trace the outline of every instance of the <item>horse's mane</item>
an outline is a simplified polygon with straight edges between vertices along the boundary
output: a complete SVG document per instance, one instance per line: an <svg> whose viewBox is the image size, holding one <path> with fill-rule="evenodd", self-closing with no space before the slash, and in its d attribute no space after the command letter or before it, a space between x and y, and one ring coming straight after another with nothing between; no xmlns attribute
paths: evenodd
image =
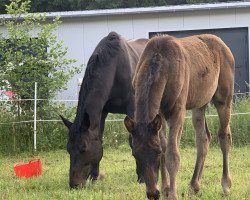
<svg viewBox="0 0 250 200"><path fill-rule="evenodd" d="M161 66L162 56L166 56L166 51L171 58L171 51L174 51L169 47L172 47L172 41L176 39L169 35L163 34L157 35L150 39L145 48L138 64L139 69L137 74L134 77L133 84L137 92L135 96L136 100L136 112L135 116L137 122L148 123L151 118L155 116L156 109L159 109L160 105L159 100L163 94L163 91L161 86L162 82L158 82L161 75Z"/></svg>
<svg viewBox="0 0 250 200"><path fill-rule="evenodd" d="M137 90L139 94L139 96L137 93L136 102L137 108L136 120L142 122L148 122L147 120L151 120L149 118L149 114L148 110L149 108L149 104L150 94L152 86L158 79L160 75L160 63L161 57L160 53L156 51L146 62L147 63L146 65L147 67L140 70L140 76L136 76L138 77L136 78L141 80L135 80L141 82L136 84L136 87L141 87ZM142 119L147 119L145 120L147 121L142 121Z"/></svg>
<svg viewBox="0 0 250 200"><path fill-rule="evenodd" d="M91 68L92 68L91 65L95 65L98 64L101 66L103 66L109 62L111 58L115 55L120 48L120 44L121 36L114 32L110 32L108 36L104 37L99 43L95 49L88 62L86 71Z"/></svg>
<svg viewBox="0 0 250 200"><path fill-rule="evenodd" d="M87 64L87 66L80 90L79 94L76 119L75 120L76 123L80 125L83 119L84 112L85 106L85 101L88 95L91 90L92 86L96 80L95 80L99 75L96 69L108 67L108 66L114 57L118 54L119 50L121 47L120 43L121 37L117 33L113 32L112 32L102 39L96 47Z"/></svg>

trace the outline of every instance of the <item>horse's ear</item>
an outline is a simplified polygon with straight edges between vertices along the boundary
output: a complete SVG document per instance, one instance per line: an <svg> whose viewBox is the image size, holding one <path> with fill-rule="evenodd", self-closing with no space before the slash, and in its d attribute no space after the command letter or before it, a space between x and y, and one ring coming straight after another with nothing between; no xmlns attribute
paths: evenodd
<svg viewBox="0 0 250 200"><path fill-rule="evenodd" d="M126 116L124 120L125 127L126 127L129 133L133 134L134 132L134 122L130 117Z"/></svg>
<svg viewBox="0 0 250 200"><path fill-rule="evenodd" d="M71 127L73 123L68 120L61 115L60 116L65 126L69 129L71 128L69 127Z"/></svg>
<svg viewBox="0 0 250 200"><path fill-rule="evenodd" d="M160 130L162 126L162 118L158 113L155 118L150 122L150 126L154 131L154 133L158 133L159 129Z"/></svg>
<svg viewBox="0 0 250 200"><path fill-rule="evenodd" d="M90 121L89 114L86 112L84 112L83 121L82 126L83 130L88 130L90 126Z"/></svg>

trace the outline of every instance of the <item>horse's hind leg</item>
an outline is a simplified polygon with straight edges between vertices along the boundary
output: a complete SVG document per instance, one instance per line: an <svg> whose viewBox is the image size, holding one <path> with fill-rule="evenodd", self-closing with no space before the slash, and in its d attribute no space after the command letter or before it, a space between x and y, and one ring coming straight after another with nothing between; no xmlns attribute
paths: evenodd
<svg viewBox="0 0 250 200"><path fill-rule="evenodd" d="M196 133L196 140L197 154L196 163L192 179L190 185L191 192L195 194L196 193L200 190L200 181L202 174L205 158L206 157L210 141L211 136L206 124L205 113L206 106L204 106L204 107L192 110L192 120Z"/></svg>
<svg viewBox="0 0 250 200"><path fill-rule="evenodd" d="M229 149L232 142L232 138L230 126L231 108L231 103L232 95L231 91L230 94L226 96L223 100L217 97L221 97L221 95L219 95L219 91L217 91L213 99L216 108L219 116L220 125L218 133L219 141L223 156L223 171L221 183L222 185L224 195L228 195L230 190L231 184L231 180L229 172Z"/></svg>

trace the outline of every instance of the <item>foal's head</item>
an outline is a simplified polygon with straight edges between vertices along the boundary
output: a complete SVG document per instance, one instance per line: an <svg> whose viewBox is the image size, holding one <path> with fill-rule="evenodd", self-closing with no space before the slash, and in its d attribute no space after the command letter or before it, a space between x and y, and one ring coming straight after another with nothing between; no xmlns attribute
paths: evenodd
<svg viewBox="0 0 250 200"><path fill-rule="evenodd" d="M161 145L160 136L159 136L162 124L162 120L160 115L156 115L156 117L150 122L141 123L135 122L127 116L124 121L126 127L132 137L132 153L135 158L139 168L142 172L146 185L148 199L152 199L155 200L159 199L160 194L157 187L158 175L160 164L160 157L162 152Z"/></svg>
<svg viewBox="0 0 250 200"><path fill-rule="evenodd" d="M67 146L67 150L70 155L70 165L69 182L70 188L83 188L86 183L86 181L91 174L91 179L96 179L98 175L98 172L93 171L94 166L96 166L100 161L102 157L103 153L102 143L101 142L96 131L91 129L90 126L89 116L85 113L83 122L80 127L64 118L61 116L64 123L69 130L68 141Z"/></svg>

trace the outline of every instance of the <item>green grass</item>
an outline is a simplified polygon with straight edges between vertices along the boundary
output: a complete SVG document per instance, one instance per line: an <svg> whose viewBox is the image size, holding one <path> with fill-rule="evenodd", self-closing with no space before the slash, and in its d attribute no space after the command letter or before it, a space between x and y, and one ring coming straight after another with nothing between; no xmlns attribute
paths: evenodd
<svg viewBox="0 0 250 200"><path fill-rule="evenodd" d="M103 158L101 162L101 172L105 177L94 184L89 181L85 190L69 190L68 183L69 157L66 151L62 150L51 152L47 152L37 153L43 162L43 176L29 179L20 179L15 176L13 170L14 162L27 161L33 156L25 154L11 156L0 156L0 199L8 200L25 199L65 199L112 200L135 200L146 199L145 194L145 185L140 185L136 183L135 162L132 156L129 148L126 146L118 149L110 148L105 149ZM238 148L232 148L230 155L230 167L232 179L232 187L230 195L222 199L232 199L232 200L243 199L250 199L250 146ZM196 197L192 197L191 199L221 199L222 197L220 181L222 170L222 157L219 148L211 148L208 154L205 164L201 190ZM180 199L190 199L188 195L188 185L193 171L195 160L195 148L186 148L181 150L181 167L177 177L178 195Z"/></svg>

